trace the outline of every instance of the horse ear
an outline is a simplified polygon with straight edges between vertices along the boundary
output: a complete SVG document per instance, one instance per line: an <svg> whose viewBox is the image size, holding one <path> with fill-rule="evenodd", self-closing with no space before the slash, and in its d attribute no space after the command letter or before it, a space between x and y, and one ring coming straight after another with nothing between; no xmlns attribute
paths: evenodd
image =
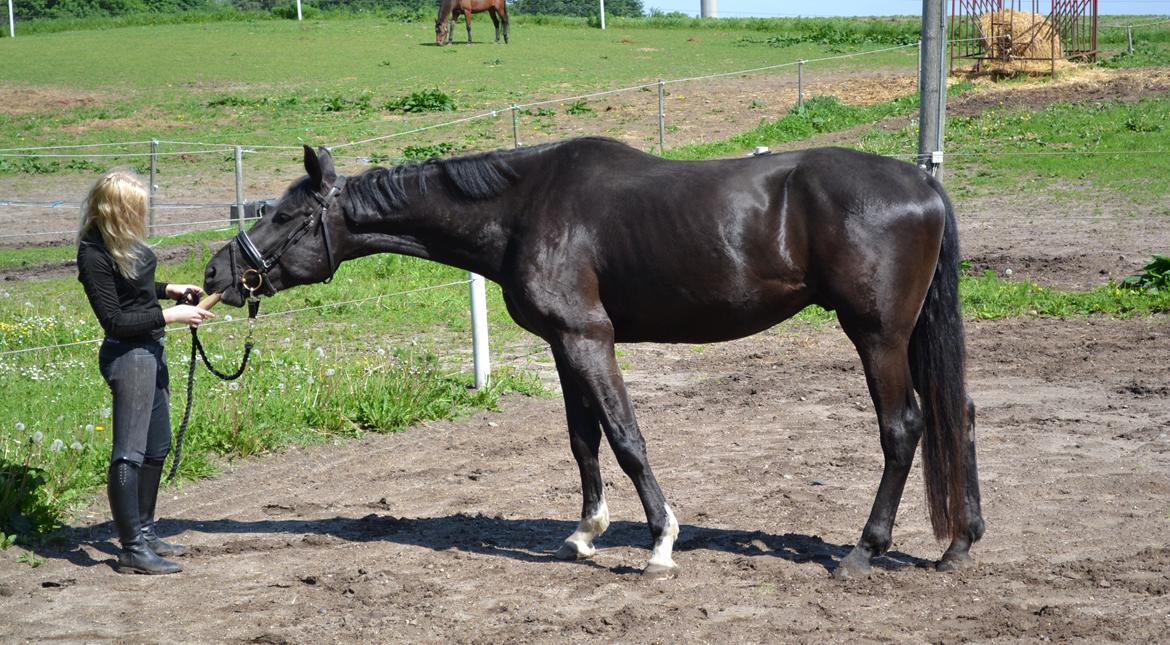
<svg viewBox="0 0 1170 645"><path fill-rule="evenodd" d="M322 189L332 188L336 181L337 175L331 154L328 148L323 147L319 147L317 153L317 157L321 175L319 184Z"/></svg>
<svg viewBox="0 0 1170 645"><path fill-rule="evenodd" d="M304 145L304 164L306 172L318 189L320 188L323 176L320 161L315 151L309 145Z"/></svg>

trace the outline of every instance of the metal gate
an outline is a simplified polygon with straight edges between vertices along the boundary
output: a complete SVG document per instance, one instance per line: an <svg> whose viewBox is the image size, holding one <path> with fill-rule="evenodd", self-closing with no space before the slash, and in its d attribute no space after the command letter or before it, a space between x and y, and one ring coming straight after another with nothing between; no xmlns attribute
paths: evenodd
<svg viewBox="0 0 1170 645"><path fill-rule="evenodd" d="M1049 0L1043 3L1047 13L1042 13L1041 0L952 0L949 34L950 70L970 60L978 72L990 64L1018 61L1050 61L1055 69L1055 61L1081 59L1095 62L1097 53L1098 3L1094 0Z"/></svg>

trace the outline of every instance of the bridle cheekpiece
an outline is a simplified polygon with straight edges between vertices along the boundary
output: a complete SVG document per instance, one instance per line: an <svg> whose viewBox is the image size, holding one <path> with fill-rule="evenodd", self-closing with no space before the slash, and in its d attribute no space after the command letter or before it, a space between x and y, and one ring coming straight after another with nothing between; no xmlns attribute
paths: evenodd
<svg viewBox="0 0 1170 645"><path fill-rule="evenodd" d="M329 276L324 282L329 283L337 267L334 262L328 229L325 219L329 209L333 202L342 191L346 182L346 177L339 176L327 194L323 196L315 192L310 195L319 203L319 210L310 215L299 227L292 231L278 247L268 255L263 254L251 239L246 230L241 229L235 238L242 256L250 267L244 270L240 276L240 286L248 293L250 298L255 298L258 292L268 296L274 295L276 291L268 278L268 273L278 262L281 256L293 246L316 225L320 225L323 237L329 270Z"/></svg>

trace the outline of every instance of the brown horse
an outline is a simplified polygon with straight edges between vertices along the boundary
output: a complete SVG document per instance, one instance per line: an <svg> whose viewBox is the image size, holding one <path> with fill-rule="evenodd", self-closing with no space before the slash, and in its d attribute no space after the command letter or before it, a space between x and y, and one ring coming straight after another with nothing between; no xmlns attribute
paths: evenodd
<svg viewBox="0 0 1170 645"><path fill-rule="evenodd" d="M453 22L461 13L465 18L468 37L468 45L471 45L471 19L473 13L487 11L492 19L496 32L495 40L497 44L500 39L502 21L504 43L508 44L509 34L509 21L507 13L505 0L442 0L435 25L436 45L441 46L452 42Z"/></svg>

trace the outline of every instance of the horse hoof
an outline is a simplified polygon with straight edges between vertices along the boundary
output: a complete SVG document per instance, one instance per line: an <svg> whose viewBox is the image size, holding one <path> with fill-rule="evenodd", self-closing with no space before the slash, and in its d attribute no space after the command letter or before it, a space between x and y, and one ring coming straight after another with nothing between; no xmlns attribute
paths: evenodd
<svg viewBox="0 0 1170 645"><path fill-rule="evenodd" d="M852 580L869 578L872 572L872 568L868 563L858 562L847 557L839 563L837 567L832 573L833 578L841 582L844 582Z"/></svg>
<svg viewBox="0 0 1170 645"><path fill-rule="evenodd" d="M675 579L678 575L678 566L669 566L658 564L648 564L642 574L644 580L649 580L653 581Z"/></svg>
<svg viewBox="0 0 1170 645"><path fill-rule="evenodd" d="M974 560L969 554L953 555L945 555L936 565L936 570L942 572L947 572L956 571L969 568L974 565Z"/></svg>
<svg viewBox="0 0 1170 645"><path fill-rule="evenodd" d="M560 547L554 555L555 558L567 561L571 561L588 559L594 555L595 549L583 550L579 545L566 541Z"/></svg>

